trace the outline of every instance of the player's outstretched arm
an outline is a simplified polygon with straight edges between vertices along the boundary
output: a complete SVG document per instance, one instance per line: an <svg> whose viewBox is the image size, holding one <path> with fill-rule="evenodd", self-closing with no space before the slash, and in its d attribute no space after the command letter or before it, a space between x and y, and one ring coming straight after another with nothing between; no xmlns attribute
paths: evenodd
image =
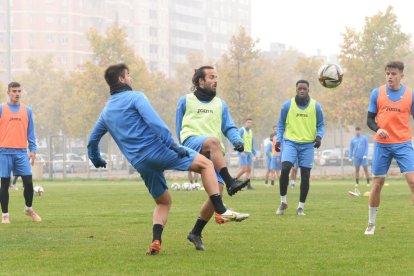
<svg viewBox="0 0 414 276"><path fill-rule="evenodd" d="M316 103L316 107L317 123L317 132L316 136L318 137L318 136L322 139L324 135L325 131L325 126L323 113L321 105L318 103Z"/></svg>
<svg viewBox="0 0 414 276"><path fill-rule="evenodd" d="M102 137L107 133L107 129L103 119L102 116L100 116L93 129L90 135L90 136L87 147L88 151L88 157L95 166L96 167L104 167L106 166L106 162L101 158L100 152L99 143Z"/></svg>

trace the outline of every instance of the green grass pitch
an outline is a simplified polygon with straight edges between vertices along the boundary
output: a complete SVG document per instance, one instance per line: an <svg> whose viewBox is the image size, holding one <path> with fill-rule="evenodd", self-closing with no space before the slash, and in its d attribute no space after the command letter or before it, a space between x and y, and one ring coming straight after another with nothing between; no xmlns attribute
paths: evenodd
<svg viewBox="0 0 414 276"><path fill-rule="evenodd" d="M278 187L268 188L259 181L254 181L255 190L239 192L235 197L223 196L227 206L241 212L249 212L252 216L246 221L221 225L210 222L204 230L204 243L207 249L203 252L198 251L185 239L197 217L199 208L206 197L205 191L172 191L173 203L168 223L164 231L162 249L159 256L144 256L152 237L152 213L154 204L142 182L126 180L114 181L37 181L35 185L44 185L45 195L35 198L34 207L44 220L38 225L23 214L24 203L20 184L18 193L10 189L10 225L0 225L0 275L207 275L402 275L414 275L413 248L414 212L409 190L403 178L386 181L391 185L384 187L381 208L377 217L377 227L375 236L368 237L363 235L367 222L368 197L349 197L346 192L353 189L352 180L312 180L310 193L305 207L306 217L299 217L295 215L299 193L298 189L288 191L289 208L284 216L276 217L275 212L279 204ZM361 184L361 193L369 189Z"/></svg>

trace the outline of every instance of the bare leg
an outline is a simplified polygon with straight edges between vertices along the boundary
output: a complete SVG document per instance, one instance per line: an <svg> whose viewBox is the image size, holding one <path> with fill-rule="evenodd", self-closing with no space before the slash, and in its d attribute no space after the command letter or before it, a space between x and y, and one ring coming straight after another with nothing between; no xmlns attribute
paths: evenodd
<svg viewBox="0 0 414 276"><path fill-rule="evenodd" d="M367 186L369 183L369 177L368 166L363 166L364 173L367 181Z"/></svg>
<svg viewBox="0 0 414 276"><path fill-rule="evenodd" d="M239 171L236 176L236 179L240 179L244 173L245 174L247 171L247 166L243 165L244 166L241 166Z"/></svg>
<svg viewBox="0 0 414 276"><path fill-rule="evenodd" d="M226 167L226 162L223 155L220 142L217 138L208 137L205 141L202 147L201 154L202 154L210 159L213 163L216 170L219 171L224 167Z"/></svg>
<svg viewBox="0 0 414 276"><path fill-rule="evenodd" d="M380 197L381 191L385 181L385 177L374 177L373 179L373 183L372 188L370 194L370 198L369 203L370 201L370 207L379 207L380 205Z"/></svg>
<svg viewBox="0 0 414 276"><path fill-rule="evenodd" d="M205 190L209 196L220 193L219 192L219 188L217 184L217 180L212 161L209 160L203 156L199 154L197 154L192 164L189 169L190 170L194 172L202 174L201 175L201 177Z"/></svg>
<svg viewBox="0 0 414 276"><path fill-rule="evenodd" d="M168 214L172 203L172 199L167 189L162 195L154 199L157 205L156 206L153 213L153 224L160 224L164 226L167 222L168 218Z"/></svg>
<svg viewBox="0 0 414 276"><path fill-rule="evenodd" d="M414 205L414 173L410 172L411 173L406 173L405 176L407 182L411 191L412 204L413 203Z"/></svg>

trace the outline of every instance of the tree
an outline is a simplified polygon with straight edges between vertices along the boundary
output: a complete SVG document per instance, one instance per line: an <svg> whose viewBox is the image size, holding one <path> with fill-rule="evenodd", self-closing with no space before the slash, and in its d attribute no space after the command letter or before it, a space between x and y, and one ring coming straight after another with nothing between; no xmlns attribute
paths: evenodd
<svg viewBox="0 0 414 276"><path fill-rule="evenodd" d="M63 104L65 100L65 94L62 93L64 80L65 77L63 72L54 68L53 63L53 55L48 55L40 60L36 60L30 59L27 61L30 72L16 77L18 82L19 81L24 89L25 93L22 101L32 108L34 116L36 134L38 138L47 138L48 135L57 134L64 130L64 122L62 114Z"/></svg>
<svg viewBox="0 0 414 276"><path fill-rule="evenodd" d="M87 62L81 66L81 70L71 73L66 83L66 94L67 98L65 102L64 111L65 117L64 121L67 127L68 134L74 137L83 138L88 134L110 95L109 88L104 79L104 71L109 65L119 63L126 63L129 67L132 78L132 85L134 90L145 91L154 91L157 83L153 81L143 60L135 55L133 49L127 45L127 36L124 30L115 23L106 31L105 35L100 35L95 29L91 29L87 34L93 53L93 62ZM151 99L151 93L147 94ZM74 108L77 112L71 112Z"/></svg>
<svg viewBox="0 0 414 276"><path fill-rule="evenodd" d="M265 61L260 55L260 51L256 49L256 42L247 34L245 29L241 28L238 34L231 39L228 53L225 54L217 66L219 76L218 91L223 99L228 103L233 119L238 126L242 125L247 117L253 117L255 124L255 129L259 129L260 133L264 127L269 129L272 127L264 126L263 119L269 114L265 111L269 110L270 102L263 100L266 93L265 84L263 80L266 72Z"/></svg>
<svg viewBox="0 0 414 276"><path fill-rule="evenodd" d="M410 40L408 35L402 32L398 23L392 7L388 7L384 13L380 12L376 15L366 18L364 27L361 33L348 27L343 36L344 37L339 58L345 72L343 84L338 88L327 91L327 106L330 109L325 109L329 115L346 125L354 125L361 122L366 122L367 109L370 93L372 89L381 85L384 81L384 67L387 62L391 60L397 60L406 58L410 52L409 44Z"/></svg>

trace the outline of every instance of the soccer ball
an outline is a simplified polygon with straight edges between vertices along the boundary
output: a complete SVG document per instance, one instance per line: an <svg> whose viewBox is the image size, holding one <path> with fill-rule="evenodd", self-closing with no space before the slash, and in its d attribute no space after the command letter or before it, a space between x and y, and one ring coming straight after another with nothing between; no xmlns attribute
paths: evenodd
<svg viewBox="0 0 414 276"><path fill-rule="evenodd" d="M171 185L171 189L175 191L179 191L181 188L179 183L174 183Z"/></svg>
<svg viewBox="0 0 414 276"><path fill-rule="evenodd" d="M334 88L340 85L342 81L343 77L343 71L339 65L333 64L326 64L321 66L318 72L318 79L319 81L322 85L323 86L327 88Z"/></svg>
<svg viewBox="0 0 414 276"><path fill-rule="evenodd" d="M44 188L40 186L36 186L32 189L34 190L34 195L39 196L41 196L44 192Z"/></svg>
<svg viewBox="0 0 414 276"><path fill-rule="evenodd" d="M184 183L182 186L183 190L187 191L191 191L192 190L192 186L191 183Z"/></svg>
<svg viewBox="0 0 414 276"><path fill-rule="evenodd" d="M199 183L193 183L192 186L192 190L199 190L201 186Z"/></svg>

